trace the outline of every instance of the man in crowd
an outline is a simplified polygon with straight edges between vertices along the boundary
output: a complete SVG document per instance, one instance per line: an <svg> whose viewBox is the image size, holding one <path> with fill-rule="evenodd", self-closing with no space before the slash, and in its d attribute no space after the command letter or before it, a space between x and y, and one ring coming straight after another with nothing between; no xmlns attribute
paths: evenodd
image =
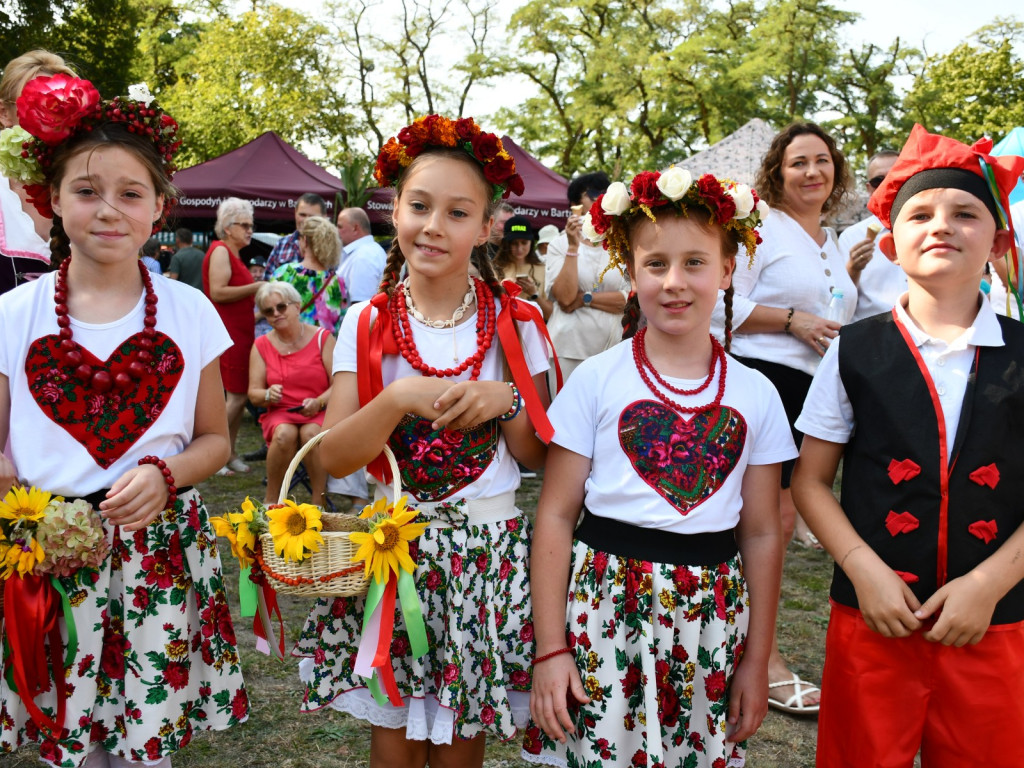
<svg viewBox="0 0 1024 768"><path fill-rule="evenodd" d="M848 253L847 270L858 290L857 305L853 320L857 320L891 310L900 295L907 290L907 279L901 268L892 262L882 253L877 244L886 231L877 217L872 215L845 230L839 239L840 253ZM870 158L867 168L866 189L870 195L879 187L898 158L898 152L891 150L881 150Z"/></svg>
<svg viewBox="0 0 1024 768"><path fill-rule="evenodd" d="M508 219L515 215L515 211L512 205L506 202L502 202L497 207L494 213L493 222L487 244L487 254L492 260L496 255L504 236L504 226Z"/></svg>
<svg viewBox="0 0 1024 768"><path fill-rule="evenodd" d="M202 267L205 255L203 251L193 246L193 232L185 227L175 230L176 250L171 259L166 276L171 279L179 280L200 290L203 290Z"/></svg>
<svg viewBox="0 0 1024 768"><path fill-rule="evenodd" d="M296 231L278 241L267 259L266 270L266 275L272 275L277 268L287 263L302 261L298 243L298 229L302 222L310 216L324 216L326 211L326 204L322 197L314 193L305 193L297 199L295 207L295 217Z"/></svg>
<svg viewBox="0 0 1024 768"><path fill-rule="evenodd" d="M345 208L340 212L337 222L338 232L344 249L338 269L338 273L348 293L350 304L371 299L376 294L382 278L386 262L386 252L372 237L369 217L362 208Z"/></svg>

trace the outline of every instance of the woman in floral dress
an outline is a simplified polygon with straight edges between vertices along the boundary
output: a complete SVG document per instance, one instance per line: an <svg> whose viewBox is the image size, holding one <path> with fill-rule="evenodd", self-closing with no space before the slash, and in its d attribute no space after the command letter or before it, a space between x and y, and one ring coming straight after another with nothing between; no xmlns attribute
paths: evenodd
<svg viewBox="0 0 1024 768"><path fill-rule="evenodd" d="M336 227L326 218L319 216L306 217L299 228L298 240L302 261L284 264L276 270L271 279L288 283L294 286L300 295L300 321L310 325L318 325L336 335L348 305L348 296L343 281L337 272L341 251L341 243Z"/></svg>

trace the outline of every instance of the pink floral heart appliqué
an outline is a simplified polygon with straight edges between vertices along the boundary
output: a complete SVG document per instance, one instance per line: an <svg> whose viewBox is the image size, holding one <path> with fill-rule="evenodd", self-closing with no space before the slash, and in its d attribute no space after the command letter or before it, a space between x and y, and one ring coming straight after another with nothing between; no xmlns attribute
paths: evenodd
<svg viewBox="0 0 1024 768"><path fill-rule="evenodd" d="M638 475L684 516L716 492L723 484L737 464L745 443L746 422L738 412L727 406L715 406L696 414L688 421L665 405L652 401L636 401L623 410L619 419L620 444Z"/></svg>
<svg viewBox="0 0 1024 768"><path fill-rule="evenodd" d="M180 349L172 339L158 330L153 340L153 359L145 374L126 389L113 388L105 394L89 389L60 362L62 358L58 351L60 340L55 334L41 337L30 344L25 366L29 389L35 401L46 415L82 445L102 468L106 469L118 460L152 425L167 404L184 370L184 363ZM125 339L104 362L88 350L74 342L84 361L95 370L108 370L112 378L129 367L143 337L141 331Z"/></svg>

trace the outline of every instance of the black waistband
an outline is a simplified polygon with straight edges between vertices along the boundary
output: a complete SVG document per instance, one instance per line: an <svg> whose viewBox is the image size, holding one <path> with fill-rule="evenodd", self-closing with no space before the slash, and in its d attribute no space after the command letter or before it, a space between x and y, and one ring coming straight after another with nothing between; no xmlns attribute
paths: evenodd
<svg viewBox="0 0 1024 768"><path fill-rule="evenodd" d="M707 566L716 565L734 557L738 552L733 530L707 533L682 534L635 526L612 519L595 515L584 509L583 519L575 532L575 538L585 543L593 549L622 557L675 565Z"/></svg>
<svg viewBox="0 0 1024 768"><path fill-rule="evenodd" d="M100 503L106 499L106 495L110 489L102 489L93 493L84 496L76 497L88 502L94 509L98 509ZM185 494L193 490L193 486L189 485L177 489L177 494L179 498Z"/></svg>

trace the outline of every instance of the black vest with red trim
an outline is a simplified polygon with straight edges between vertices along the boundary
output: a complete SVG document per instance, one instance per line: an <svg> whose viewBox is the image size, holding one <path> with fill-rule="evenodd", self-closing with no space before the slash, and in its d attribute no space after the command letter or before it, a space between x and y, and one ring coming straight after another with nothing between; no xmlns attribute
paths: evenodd
<svg viewBox="0 0 1024 768"><path fill-rule="evenodd" d="M933 382L891 312L843 327L838 369L856 416L856 427L844 451L841 504L854 527L872 549L909 584L922 603L943 584L966 573L997 550L1024 521L1024 324L999 316L1005 346L979 348L969 378L956 436L946 436ZM1017 584L995 607L993 625L1024 621L1024 582ZM852 583L837 565L830 596L840 604L858 607ZM947 446L948 463L943 467L942 444Z"/></svg>

